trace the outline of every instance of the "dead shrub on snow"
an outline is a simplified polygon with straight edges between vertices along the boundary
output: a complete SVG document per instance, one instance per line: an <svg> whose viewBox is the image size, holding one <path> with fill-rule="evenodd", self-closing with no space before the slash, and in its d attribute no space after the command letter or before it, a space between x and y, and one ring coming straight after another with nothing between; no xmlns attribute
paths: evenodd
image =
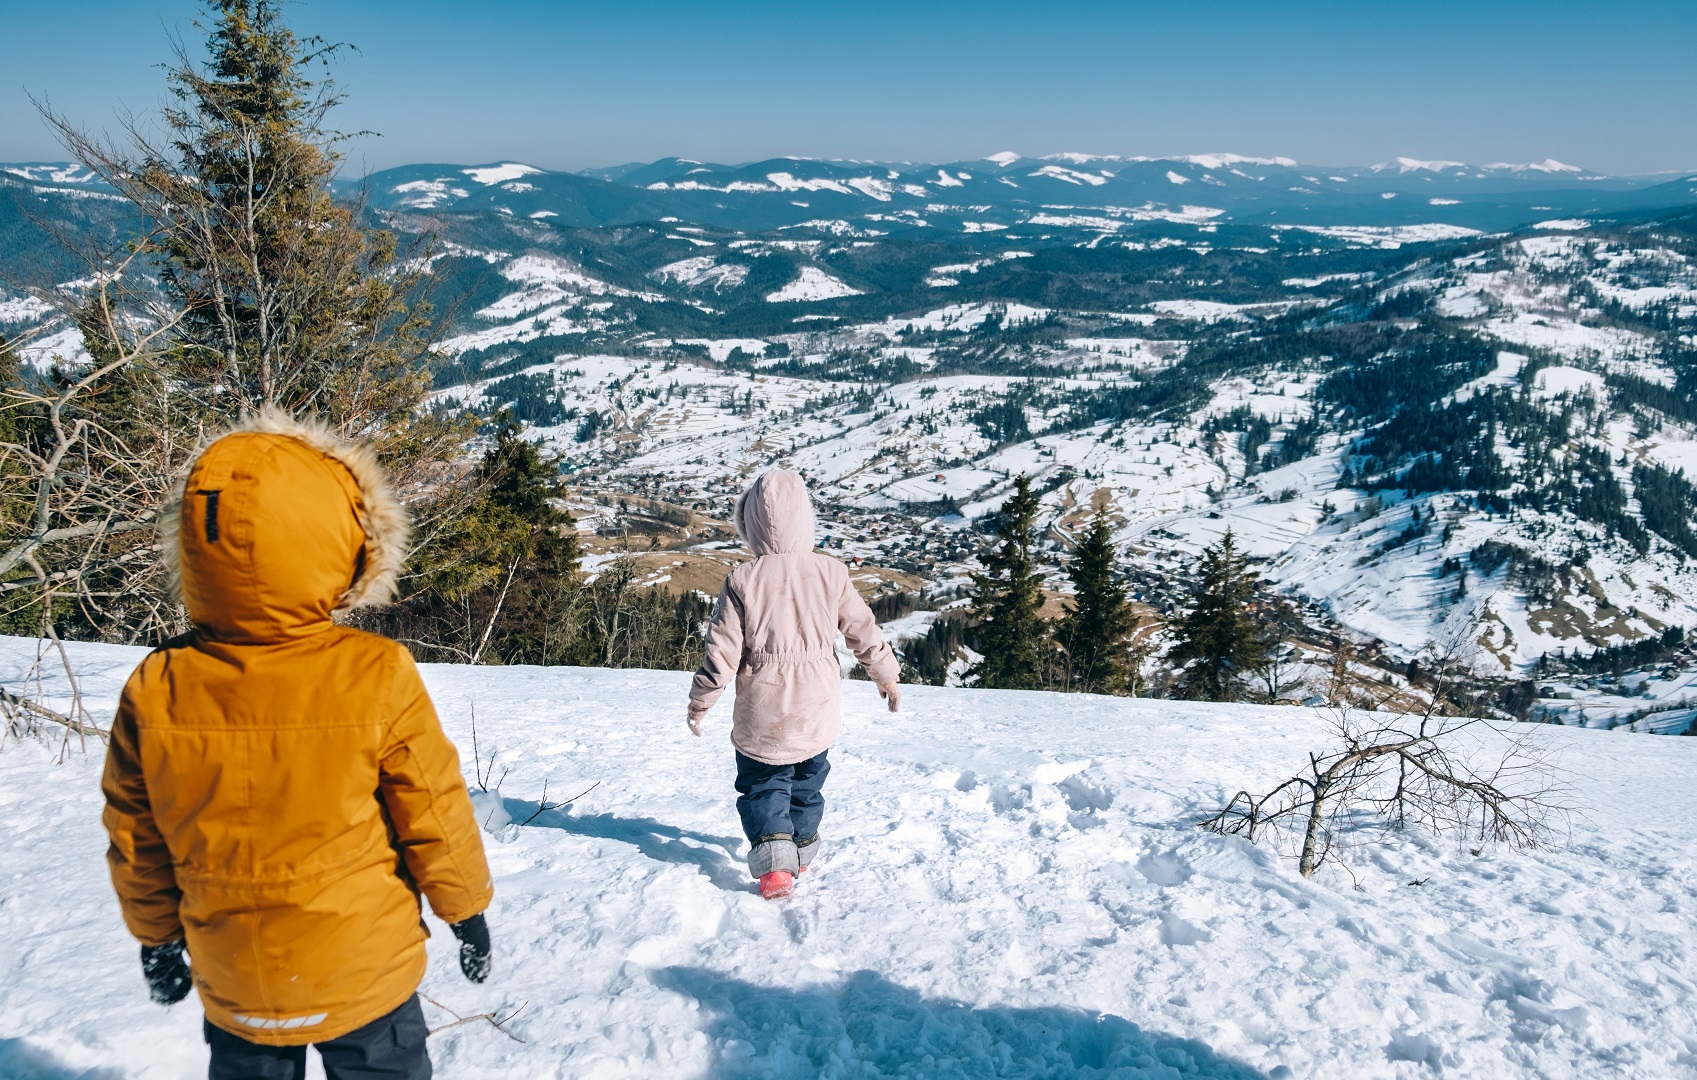
<svg viewBox="0 0 1697 1080"><path fill-rule="evenodd" d="M1496 722L1439 715L1435 708L1418 715L1373 713L1342 706L1332 712L1336 749L1310 754L1307 768L1260 795L1239 790L1221 811L1200 824L1217 833L1244 836L1252 842L1300 840L1299 870L1307 878L1328 860L1345 834L1366 829L1419 830L1479 845L1504 844L1517 851L1547 844L1566 815L1547 748L1532 729L1513 735Z"/></svg>

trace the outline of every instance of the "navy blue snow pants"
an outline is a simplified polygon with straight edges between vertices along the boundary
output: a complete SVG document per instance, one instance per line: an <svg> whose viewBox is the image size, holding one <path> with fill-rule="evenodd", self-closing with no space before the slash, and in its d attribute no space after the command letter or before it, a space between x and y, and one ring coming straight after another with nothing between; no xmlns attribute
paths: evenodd
<svg viewBox="0 0 1697 1080"><path fill-rule="evenodd" d="M808 840L817 834L824 810L822 787L830 768L826 750L813 757L795 764L772 765L747 757L740 752L736 754L737 773L735 786L739 794L737 808L745 833L752 845L763 837L786 835L797 841Z"/></svg>

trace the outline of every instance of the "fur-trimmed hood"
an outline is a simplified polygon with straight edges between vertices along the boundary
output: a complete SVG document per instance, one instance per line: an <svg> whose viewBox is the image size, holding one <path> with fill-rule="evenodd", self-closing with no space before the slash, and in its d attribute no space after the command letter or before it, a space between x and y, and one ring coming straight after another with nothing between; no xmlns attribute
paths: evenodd
<svg viewBox="0 0 1697 1080"><path fill-rule="evenodd" d="M161 514L162 549L197 633L229 643L270 643L308 636L330 626L335 612L387 604L393 597L408 545L409 519L370 446L348 442L319 422L298 420L280 411L270 410L249 417L199 451L172 503Z"/></svg>

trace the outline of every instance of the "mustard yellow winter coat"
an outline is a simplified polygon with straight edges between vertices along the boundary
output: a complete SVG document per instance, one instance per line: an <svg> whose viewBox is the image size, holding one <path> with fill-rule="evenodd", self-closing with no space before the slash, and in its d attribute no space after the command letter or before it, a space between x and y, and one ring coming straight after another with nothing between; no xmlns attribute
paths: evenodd
<svg viewBox="0 0 1697 1080"><path fill-rule="evenodd" d="M333 611L387 601L406 548L406 517L369 450L344 444L322 429L269 413L214 442L200 455L162 529L167 555L176 557L193 633L149 655L129 679L116 715L103 781L109 865L127 926L144 945L186 939L195 983L210 1022L256 1043L290 1045L331 1040L394 1010L415 992L427 964L419 893L442 919L454 923L485 910L493 889L455 748L445 736L410 654L394 641L335 624Z"/></svg>

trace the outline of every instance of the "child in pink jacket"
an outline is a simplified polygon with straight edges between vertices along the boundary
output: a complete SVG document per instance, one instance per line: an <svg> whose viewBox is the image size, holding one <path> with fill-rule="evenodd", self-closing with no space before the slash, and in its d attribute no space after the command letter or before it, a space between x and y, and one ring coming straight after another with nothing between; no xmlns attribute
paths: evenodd
<svg viewBox="0 0 1697 1080"><path fill-rule="evenodd" d="M699 737L702 721L734 676L736 688L731 739L736 752L738 811L751 846L749 868L767 899L789 895L794 876L805 871L818 849L818 828L825 808L821 788L829 770L827 750L839 733L841 671L834 644L839 631L894 713L899 707L899 663L880 635L875 618L850 581L847 568L835 558L814 551L815 516L804 481L794 473L775 468L760 475L737 502L733 521L756 558L737 567L725 582L708 627L704 659L690 690L688 728Z"/></svg>

